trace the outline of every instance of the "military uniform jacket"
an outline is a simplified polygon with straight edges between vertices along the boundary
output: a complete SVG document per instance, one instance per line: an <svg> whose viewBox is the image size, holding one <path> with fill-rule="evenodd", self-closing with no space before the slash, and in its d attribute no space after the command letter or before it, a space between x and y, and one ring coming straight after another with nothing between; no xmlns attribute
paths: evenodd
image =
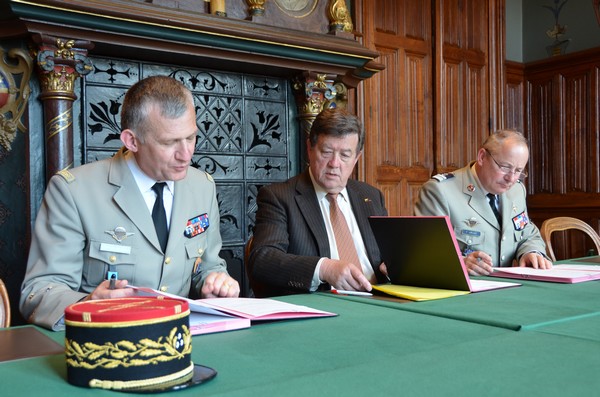
<svg viewBox="0 0 600 397"><path fill-rule="evenodd" d="M222 243L219 227L220 222L214 182L207 174L190 167L185 178L174 183L174 196L168 242L165 254L161 250L150 212L121 151L112 158L92 163L55 175L50 180L35 225L20 302L21 312L29 322L57 330L61 328L60 321L67 306L80 300L90 293L105 279L109 270L118 272L118 279L127 279L130 285L149 287L182 296L197 293L207 274L214 271L226 272L225 261L218 256Z"/></svg>
<svg viewBox="0 0 600 397"><path fill-rule="evenodd" d="M533 251L545 253L545 245L536 226L529 220L526 204L526 193L524 185L517 181L510 190L499 196L501 211L502 225L499 224L491 208L485 191L480 187L479 182L471 170L473 163L452 173L436 175L422 186L415 208L415 214L421 216L446 215L450 218L461 252L465 255L473 251L483 251L491 255L495 266L512 266L513 262L525 253Z"/></svg>
<svg viewBox="0 0 600 397"><path fill-rule="evenodd" d="M322 214L308 170L285 182L265 186L260 189L257 199L258 208L252 247L247 270L256 296L260 297L309 292L315 268L320 258L331 256L328 237ZM369 216L387 216L382 193L377 189L365 183L354 180L348 180L347 189L349 200L364 242L368 258L379 282L384 282L385 278L379 270L381 259L378 247L368 221ZM328 289L330 285L322 284L319 289Z"/></svg>

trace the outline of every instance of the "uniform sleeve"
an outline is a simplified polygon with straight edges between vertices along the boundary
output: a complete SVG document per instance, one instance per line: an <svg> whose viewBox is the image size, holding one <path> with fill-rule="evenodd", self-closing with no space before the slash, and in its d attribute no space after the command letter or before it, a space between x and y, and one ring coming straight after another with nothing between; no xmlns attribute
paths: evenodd
<svg viewBox="0 0 600 397"><path fill-rule="evenodd" d="M77 208L71 194L66 181L61 176L53 176L50 181L35 223L26 272L22 286L20 302L21 313L27 321L50 329L60 330L62 317L67 306L80 300L87 295L82 292L76 292L80 289L83 264L83 251L85 247L85 239Z"/></svg>

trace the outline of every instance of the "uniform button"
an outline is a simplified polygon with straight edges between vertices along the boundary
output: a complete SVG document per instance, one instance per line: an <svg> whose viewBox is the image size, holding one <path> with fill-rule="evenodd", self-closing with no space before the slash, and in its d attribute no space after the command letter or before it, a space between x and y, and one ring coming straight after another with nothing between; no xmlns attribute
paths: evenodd
<svg viewBox="0 0 600 397"><path fill-rule="evenodd" d="M506 236L503 235L502 237L502 241L505 241L506 240Z"/></svg>
<svg viewBox="0 0 600 397"><path fill-rule="evenodd" d="M505 256L503 254L501 257L502 262L503 261L505 260Z"/></svg>
<svg viewBox="0 0 600 397"><path fill-rule="evenodd" d="M170 257L166 257L165 260L165 264L167 264L167 265L171 263L171 259Z"/></svg>
<svg viewBox="0 0 600 397"><path fill-rule="evenodd" d="M109 261L112 263L114 263L116 260L116 256L113 255L109 257Z"/></svg>
<svg viewBox="0 0 600 397"><path fill-rule="evenodd" d="M201 255L203 254L203 249L201 248L198 249L198 254Z"/></svg>
<svg viewBox="0 0 600 397"><path fill-rule="evenodd" d="M168 288L167 286L162 286L160 289L161 292L167 292Z"/></svg>
<svg viewBox="0 0 600 397"><path fill-rule="evenodd" d="M467 240L468 245L469 244L472 244L472 240L468 239L470 240Z"/></svg>

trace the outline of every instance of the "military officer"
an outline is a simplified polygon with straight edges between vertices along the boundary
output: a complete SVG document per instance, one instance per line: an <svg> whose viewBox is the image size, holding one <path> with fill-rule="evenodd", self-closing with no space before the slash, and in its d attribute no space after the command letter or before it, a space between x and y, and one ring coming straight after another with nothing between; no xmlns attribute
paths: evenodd
<svg viewBox="0 0 600 397"><path fill-rule="evenodd" d="M113 157L61 172L50 179L36 222L20 299L20 311L29 322L55 330L64 328L62 317L66 306L81 300L115 298L131 296L135 292L127 284L155 289L182 296L203 297L235 297L239 295L239 283L228 274L225 261L218 256L222 245L219 227L219 215L214 182L209 175L190 166L197 135L196 113L191 92L177 80L164 76L153 76L142 80L131 87L125 97L121 113L121 138L124 147Z"/></svg>
<svg viewBox="0 0 600 397"><path fill-rule="evenodd" d="M486 275L493 271L493 267L520 266L529 266L542 269L551 268L552 264L545 255L545 246L538 229L529 219L526 204L526 192L523 180L527 175L525 169L529 156L527 140L519 131L503 130L490 135L478 151L476 160L455 172L436 175L422 186L415 208L415 214L420 216L445 215L449 217L470 275Z"/></svg>

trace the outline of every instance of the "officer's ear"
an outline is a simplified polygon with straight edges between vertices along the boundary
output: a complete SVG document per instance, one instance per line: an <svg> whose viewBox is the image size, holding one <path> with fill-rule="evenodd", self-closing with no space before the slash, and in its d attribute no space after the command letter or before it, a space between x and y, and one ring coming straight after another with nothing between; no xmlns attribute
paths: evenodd
<svg viewBox="0 0 600 397"><path fill-rule="evenodd" d="M487 152L486 149L482 148L481 147L478 151L477 156L477 163L480 167L483 165L483 161L486 156L487 156Z"/></svg>
<svg viewBox="0 0 600 397"><path fill-rule="evenodd" d="M138 151L139 147L139 141L135 134L132 130L128 129L126 129L121 132L120 137L121 140L125 147L130 151L134 153Z"/></svg>

